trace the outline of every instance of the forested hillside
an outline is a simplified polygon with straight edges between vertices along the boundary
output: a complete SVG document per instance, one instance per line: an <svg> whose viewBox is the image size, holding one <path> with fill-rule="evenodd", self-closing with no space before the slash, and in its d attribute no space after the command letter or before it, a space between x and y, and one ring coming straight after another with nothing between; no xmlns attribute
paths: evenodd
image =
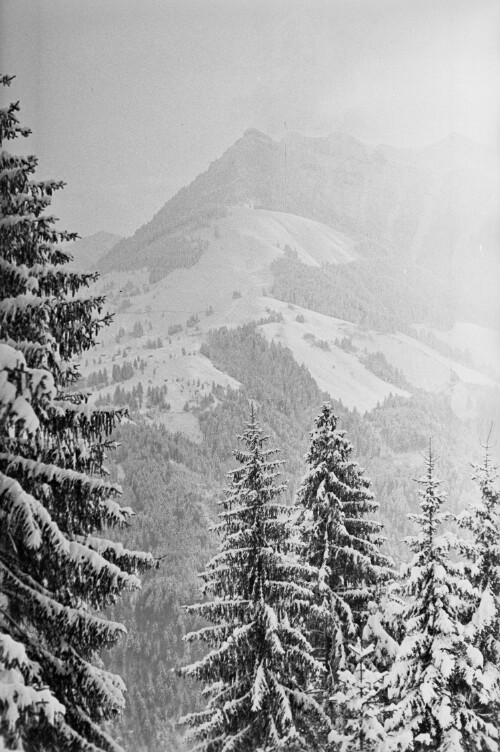
<svg viewBox="0 0 500 752"><path fill-rule="evenodd" d="M300 263L292 251L273 262L274 283L271 292L277 298L316 311L381 331L394 332L398 331L411 332L411 325L416 322L432 322L440 328L445 329L456 319L481 320L481 315L469 302L462 299L454 287L420 266L402 259L396 260L387 256L368 258L342 265L325 264L321 269L313 268Z"/></svg>
<svg viewBox="0 0 500 752"><path fill-rule="evenodd" d="M486 147L452 136L426 149L410 150L370 146L344 133L337 132L326 138L314 138L292 133L280 142L254 129L250 129L189 185L181 190L146 224L139 228L133 236L120 241L98 262L101 271L138 269L146 265L154 282L175 269L190 266L206 251L204 230L226 215L229 206L246 206L289 213L319 221L345 234L362 256L375 259L390 257L398 264L428 268L448 282L456 277L462 293L467 289L464 275L473 274L477 283L484 283L492 264L497 263L494 251L498 236L495 202L496 178L491 166L493 157Z"/></svg>
<svg viewBox="0 0 500 752"><path fill-rule="evenodd" d="M134 740L135 749L184 749L175 719L199 706L201 700L196 685L176 677L170 669L190 662L197 653L181 640L184 633L196 627L196 620L183 612L181 605L199 600L197 575L213 551L216 541L207 529L216 516L216 504L226 483L225 473L234 466L231 454L252 405L284 462L283 476L290 481L287 500L291 503L304 471L304 458L313 419L327 395L321 393L305 367L299 366L285 347L269 342L259 333L257 322L234 329L220 329L210 332L203 350L216 365L244 385L240 390L216 388L192 408L198 417L204 441L199 444L142 421L139 413L131 414L135 422L121 428L116 436L121 445L115 457L117 474L137 515L127 537L127 546L149 549L159 558L158 569L147 575L143 591L118 611L130 630L127 642L110 656L110 666L123 673L129 690L128 709L119 730L124 742ZM469 462L480 456L477 428L458 419L452 412L448 396L416 392L410 399L390 398L365 416L335 403L334 409L354 446L355 457L371 478L387 542L384 550L398 560L408 555L401 539L411 531L405 512L416 510L417 498L413 479L431 435L439 457L440 473L445 480L451 509L460 510L473 496Z"/></svg>

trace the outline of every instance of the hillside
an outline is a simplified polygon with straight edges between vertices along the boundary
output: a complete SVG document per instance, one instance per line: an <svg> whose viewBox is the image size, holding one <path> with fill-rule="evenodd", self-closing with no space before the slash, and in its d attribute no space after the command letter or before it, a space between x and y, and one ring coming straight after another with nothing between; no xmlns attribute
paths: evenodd
<svg viewBox="0 0 500 752"><path fill-rule="evenodd" d="M168 388L169 410L156 417L172 430L185 430L192 439L200 436L197 420L190 409L213 383L226 387L234 384L199 353L209 329L257 322L272 315L280 319L261 327L265 337L288 346L298 362L306 365L320 388L351 409L370 410L391 394L409 397L414 389L449 394L456 412L473 414L479 388L497 389L500 370L498 351L494 352L497 300L494 291L490 245L480 246L486 274L470 252L493 208L485 195L491 184L490 153L483 147L457 135L419 150L367 145L342 132L322 139L290 134L279 143L255 130L249 130L201 175L176 195L137 233L114 244L97 262L103 276L98 289L106 294L116 319L97 356L82 366L85 375L111 368L120 359L141 363L128 378L128 391L143 382ZM110 378L99 383L98 400L114 400L117 383ZM487 359L470 331L479 332L491 353ZM437 198L446 187L446 210Z"/></svg>
<svg viewBox="0 0 500 752"><path fill-rule="evenodd" d="M490 178L481 148L456 138L420 151L368 146L342 133L321 140L292 135L279 143L255 131L248 131L197 179L171 199L149 223L105 252L98 264L102 275L94 291L104 293L115 320L80 367L95 403L129 406L131 419L116 435L122 444L110 469L138 516L127 534L131 547L151 548L164 564L146 578L144 592L117 615L126 621L130 637L110 660L131 687L127 714L115 735L139 752L185 752L176 724L177 718L200 704L196 690L177 679L170 670L192 657L180 636L194 626L180 606L197 598L197 574L216 543L206 530L214 518L235 444L252 402L273 443L282 450L290 503L302 474L309 429L323 400L331 399L359 459L372 479L386 531L388 553L399 558L406 554L402 539L410 531L405 514L417 507L413 478L419 471L422 452L432 437L448 492L450 509L459 509L474 497L468 470L492 421L500 422L500 340L497 329L493 255L497 247L486 194ZM480 246L481 264L474 254Z"/></svg>
<svg viewBox="0 0 500 752"><path fill-rule="evenodd" d="M227 387L229 381L198 353L208 331L223 326L237 326L278 314L282 321L263 326L264 335L289 347L299 363L305 363L321 389L352 409L370 410L391 393L409 395L409 387L434 392L457 389L460 384L471 394L479 384L493 389L500 373L498 353L484 360L484 348L471 347L470 326L492 342L496 336L491 328L457 324L460 309L454 310L449 290L416 268L412 276L396 259L373 262L357 257L352 242L342 233L313 220L281 212L237 206L227 208L225 216L198 230L196 237L206 250L189 268L177 268L154 283L147 269L105 273L97 289L105 292L116 319L93 358L83 366L84 375L106 369L110 376L115 362L139 360L143 365L128 379L128 391L141 382L167 386L171 410L158 418L174 431L184 426L192 438L199 435L194 418L184 407L204 393L213 382ZM96 391L102 399L112 399L117 384L111 380ZM384 361L373 372L373 355Z"/></svg>
<svg viewBox="0 0 500 752"><path fill-rule="evenodd" d="M227 207L243 205L290 213L322 222L345 234L361 253L372 255L394 254L429 264L448 275L459 276L468 262L480 252L491 257L496 239L491 230L497 214L498 185L490 154L487 149L462 137L453 136L423 149L397 149L393 147L369 146L346 134L337 132L326 138L315 138L292 134L278 142L255 130L249 130L201 175L180 191L145 225L130 238L124 239L99 262L102 271L147 267L158 275L180 266L190 266L204 253L204 245L197 242L199 230L225 215Z"/></svg>

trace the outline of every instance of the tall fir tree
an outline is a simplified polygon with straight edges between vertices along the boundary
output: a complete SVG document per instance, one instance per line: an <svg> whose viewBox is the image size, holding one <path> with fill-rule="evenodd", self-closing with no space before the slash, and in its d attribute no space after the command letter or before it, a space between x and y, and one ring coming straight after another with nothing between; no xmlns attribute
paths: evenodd
<svg viewBox="0 0 500 752"><path fill-rule="evenodd" d="M279 483L279 468L282 463L275 458L276 451L264 448L268 437L264 437L252 411L252 416L241 439L245 449L234 453L240 466L229 474L230 485L221 504L220 522L215 528L221 538L220 548L202 575L207 602L188 607L189 611L207 619L212 625L186 636L187 641L201 640L212 648L201 661L181 669L183 676L196 678L205 684L204 694L210 698L204 711L186 716L181 722L191 727L188 735L199 743L194 749L206 752L269 752L282 749L310 752L321 749L328 723L314 696L315 676L323 668L313 657L311 647L300 628L312 597L307 585L308 568L298 564L293 556L296 546L291 518L292 509L278 500L286 486Z"/></svg>
<svg viewBox="0 0 500 752"><path fill-rule="evenodd" d="M370 517L378 508L363 471L352 458L353 447L345 437L345 432L337 429L337 418L330 403L324 403L315 423L311 444L306 458L307 470L297 494L302 542L301 560L313 569L312 583L314 598L309 625L316 656L326 667L325 698L331 697L337 689L339 672L356 668L348 645L361 637L373 600L379 596L383 585L392 575L392 561L382 553L381 524ZM338 710L333 709L333 714L338 717Z"/></svg>
<svg viewBox="0 0 500 752"><path fill-rule="evenodd" d="M500 738L500 492L498 482L499 478L496 466L492 463L487 442L484 463L473 467L473 478L479 487L481 496L478 502L472 504L458 516L458 525L469 533L469 537L461 543L461 551L470 563L467 574L475 588L475 596L470 605L466 628L468 639L482 654L489 687L491 691L486 693L478 710L485 719L493 723Z"/></svg>
<svg viewBox="0 0 500 752"><path fill-rule="evenodd" d="M139 587L138 572L153 563L149 555L125 550L123 546L100 537L106 528L127 525L133 511L118 504L120 489L106 480L105 455L111 444L109 437L120 415L111 411L95 411L88 406L86 395L75 392L78 370L74 360L93 345L98 330L110 320L102 312L104 298L86 296L84 290L97 275L78 275L63 269L72 257L57 246L77 236L54 229L55 218L45 213L54 191L64 186L62 182L34 180L37 158L18 156L3 150L0 155L0 747L7 749L78 751L119 750L102 726L124 708L124 687L121 678L104 670L99 652L112 646L125 631L123 625L111 621L101 612L125 590ZM18 102L0 110L0 144L30 134L18 121ZM1 84L8 87L12 78L3 76Z"/></svg>
<svg viewBox="0 0 500 752"><path fill-rule="evenodd" d="M481 705L494 699L494 690L484 669L483 656L469 638L465 624L470 606L477 594L467 578L463 563L454 563L450 557L450 548L458 544L451 535L437 536L438 529L449 516L440 510L445 496L434 473L435 459L429 446L426 475L419 479L421 514L408 515L421 529L419 535L406 539L415 556L405 568L401 594L408 601L403 614L406 633L388 678L389 695L393 702L387 727L392 739L386 748L397 750L452 752L471 750L498 750L496 728L481 715Z"/></svg>

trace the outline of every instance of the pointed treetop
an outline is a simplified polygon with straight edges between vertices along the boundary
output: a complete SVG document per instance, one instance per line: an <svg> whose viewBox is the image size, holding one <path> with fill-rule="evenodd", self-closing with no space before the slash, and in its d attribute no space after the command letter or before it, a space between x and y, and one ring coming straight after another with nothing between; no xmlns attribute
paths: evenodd
<svg viewBox="0 0 500 752"><path fill-rule="evenodd" d="M316 420L316 424L317 428L322 428L325 426L329 426L333 430L335 430L337 426L338 420L337 416L334 413L332 404L328 401L323 402L321 407L321 411Z"/></svg>
<svg viewBox="0 0 500 752"><path fill-rule="evenodd" d="M312 648L302 630L304 612L309 610L313 595L306 582L309 570L296 561L297 544L292 521L293 509L278 499L286 485L276 483L278 461L268 458L278 450L262 450L263 437L252 405L250 422L241 438L247 450L234 453L241 467L229 473L230 482L215 529L221 538L219 548L202 575L205 602L186 607L188 611L204 618L212 624L186 636L187 642L202 641L212 648L201 660L180 670L181 675L195 678L204 683L208 704L204 710L181 719L181 724L188 726L188 738L197 743L198 752L243 752L247 750L288 749L298 751L322 749L317 737L326 735L329 723L314 696L315 677L324 670L314 657Z"/></svg>
<svg viewBox="0 0 500 752"><path fill-rule="evenodd" d="M481 447L485 450L485 454L484 465L485 470L489 469L490 460L491 458L491 454L490 450L496 445L496 442L490 443L490 439L493 428L493 421L491 421L489 430L488 435L484 444L480 442Z"/></svg>
<svg viewBox="0 0 500 752"><path fill-rule="evenodd" d="M428 454L422 454L425 461L427 470L427 476L428 480L432 480L434 475L434 470L437 459L438 459L434 453L433 455L432 443L432 439L433 438L429 437Z"/></svg>

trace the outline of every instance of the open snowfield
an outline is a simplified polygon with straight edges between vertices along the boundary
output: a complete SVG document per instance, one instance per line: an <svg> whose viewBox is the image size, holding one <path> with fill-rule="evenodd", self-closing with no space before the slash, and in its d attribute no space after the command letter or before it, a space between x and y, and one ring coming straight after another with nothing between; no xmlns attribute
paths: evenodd
<svg viewBox="0 0 500 752"><path fill-rule="evenodd" d="M259 328L266 338L280 342L291 350L296 360L307 367L320 388L349 407L364 411L372 409L390 394L411 395L378 377L360 362L367 353L381 352L391 366L400 370L411 386L434 392L452 389L464 402L469 389L478 386L494 386L500 373L500 341L496 332L466 323L456 324L449 333L433 332L448 344L469 352L477 368L466 367L418 340L403 333L384 334L338 319L285 303L268 296L274 280L269 266L289 245L304 263L319 266L324 262L341 263L355 259L351 244L343 235L318 222L289 214L245 207L232 207L226 215L198 233L209 245L198 262L188 269L177 269L155 284L150 284L146 270L110 273L103 276L96 289L108 295L110 309L116 311L112 327L102 333L100 346L82 365L83 374L105 368L110 376L113 364L140 359L146 364L122 385L128 392L141 381L143 388L166 385L171 411L147 415L151 419L161 421L174 430L182 430L195 440L200 439L196 418L183 408L209 392L213 384L238 388L239 384L198 352L207 330L224 326L233 327L268 317L271 312L282 313L283 322L265 324ZM168 329L173 324L181 324L184 331L169 337ZM135 338L131 332L139 321L145 334ZM351 351L338 346L345 337L351 341ZM113 394L116 387L114 383L99 392ZM161 337L162 347L151 348L151 341ZM194 314L198 319L189 329L185 323ZM296 320L299 314L306 320L302 323Z"/></svg>
<svg viewBox="0 0 500 752"><path fill-rule="evenodd" d="M427 345L405 334L395 334L387 335L374 332L367 334L361 333L354 339L355 343L371 352L381 351L389 363L402 371L409 382L418 388L428 391L438 391L446 386L450 381L456 377L464 383L487 386L494 386L494 381L490 378L477 370L465 366L439 353Z"/></svg>
<svg viewBox="0 0 500 752"><path fill-rule="evenodd" d="M401 371L409 383L420 389L435 392L448 388L452 380L468 385L495 386L495 381L479 371L464 366L442 355L416 339L404 334L384 334L364 329L357 325L295 306L291 311L289 305L273 300L271 308L281 311L285 322L264 325L261 330L270 339L275 339L291 349L297 361L306 365L321 388L350 407L355 407L359 410L370 410L390 393L410 396L406 392L378 378L357 360L366 353L382 352L389 364ZM355 352L349 354L333 343L344 338L350 339ZM304 338L309 333L317 339L328 342L331 351L326 351ZM305 323L298 323L295 317L300 314L305 318Z"/></svg>
<svg viewBox="0 0 500 752"><path fill-rule="evenodd" d="M243 228L244 233L272 251L273 247L278 243L281 248L287 245L296 250L299 258L302 263L313 266L319 266L323 263L345 263L353 260L357 257L353 249L353 242L341 233L322 223L292 214L282 212L263 210L249 211L234 207L231 211L231 219L236 220L238 228Z"/></svg>
<svg viewBox="0 0 500 752"><path fill-rule="evenodd" d="M355 407L362 412L372 409L391 393L406 396L410 394L380 379L363 366L354 354L347 353L341 347L334 345L335 341L349 335L352 330L352 324L297 307L291 310L287 305L273 300L273 308L280 310L285 322L265 324L259 328L268 339L278 341L291 350L297 362L306 365L319 387L351 409ZM305 324L297 322L296 317L300 313L306 318ZM316 344L319 341L327 342L329 349L324 349ZM314 340L306 335L313 335Z"/></svg>
<svg viewBox="0 0 500 752"><path fill-rule="evenodd" d="M453 347L468 351L476 364L480 367L490 368L498 376L500 376L500 331L466 322L456 322L450 330L444 332L437 330L433 330L435 335Z"/></svg>
<svg viewBox="0 0 500 752"><path fill-rule="evenodd" d="M253 299L271 286L273 281L270 266L275 259L283 254L285 245L295 250L303 263L319 267L324 262L341 263L356 259L350 242L343 235L320 223L290 214L242 207L232 207L226 217L216 221L209 229L196 233L210 244L196 264L188 269L177 269L154 285L148 295L148 303L153 309L163 308L168 309L168 322L185 321L187 312L203 312L209 306L229 322L232 315L231 303L234 293L242 294L245 308L235 315L237 319L242 314L246 320L259 313L253 304ZM238 309L243 305L236 300ZM173 311L181 311L177 317Z"/></svg>

